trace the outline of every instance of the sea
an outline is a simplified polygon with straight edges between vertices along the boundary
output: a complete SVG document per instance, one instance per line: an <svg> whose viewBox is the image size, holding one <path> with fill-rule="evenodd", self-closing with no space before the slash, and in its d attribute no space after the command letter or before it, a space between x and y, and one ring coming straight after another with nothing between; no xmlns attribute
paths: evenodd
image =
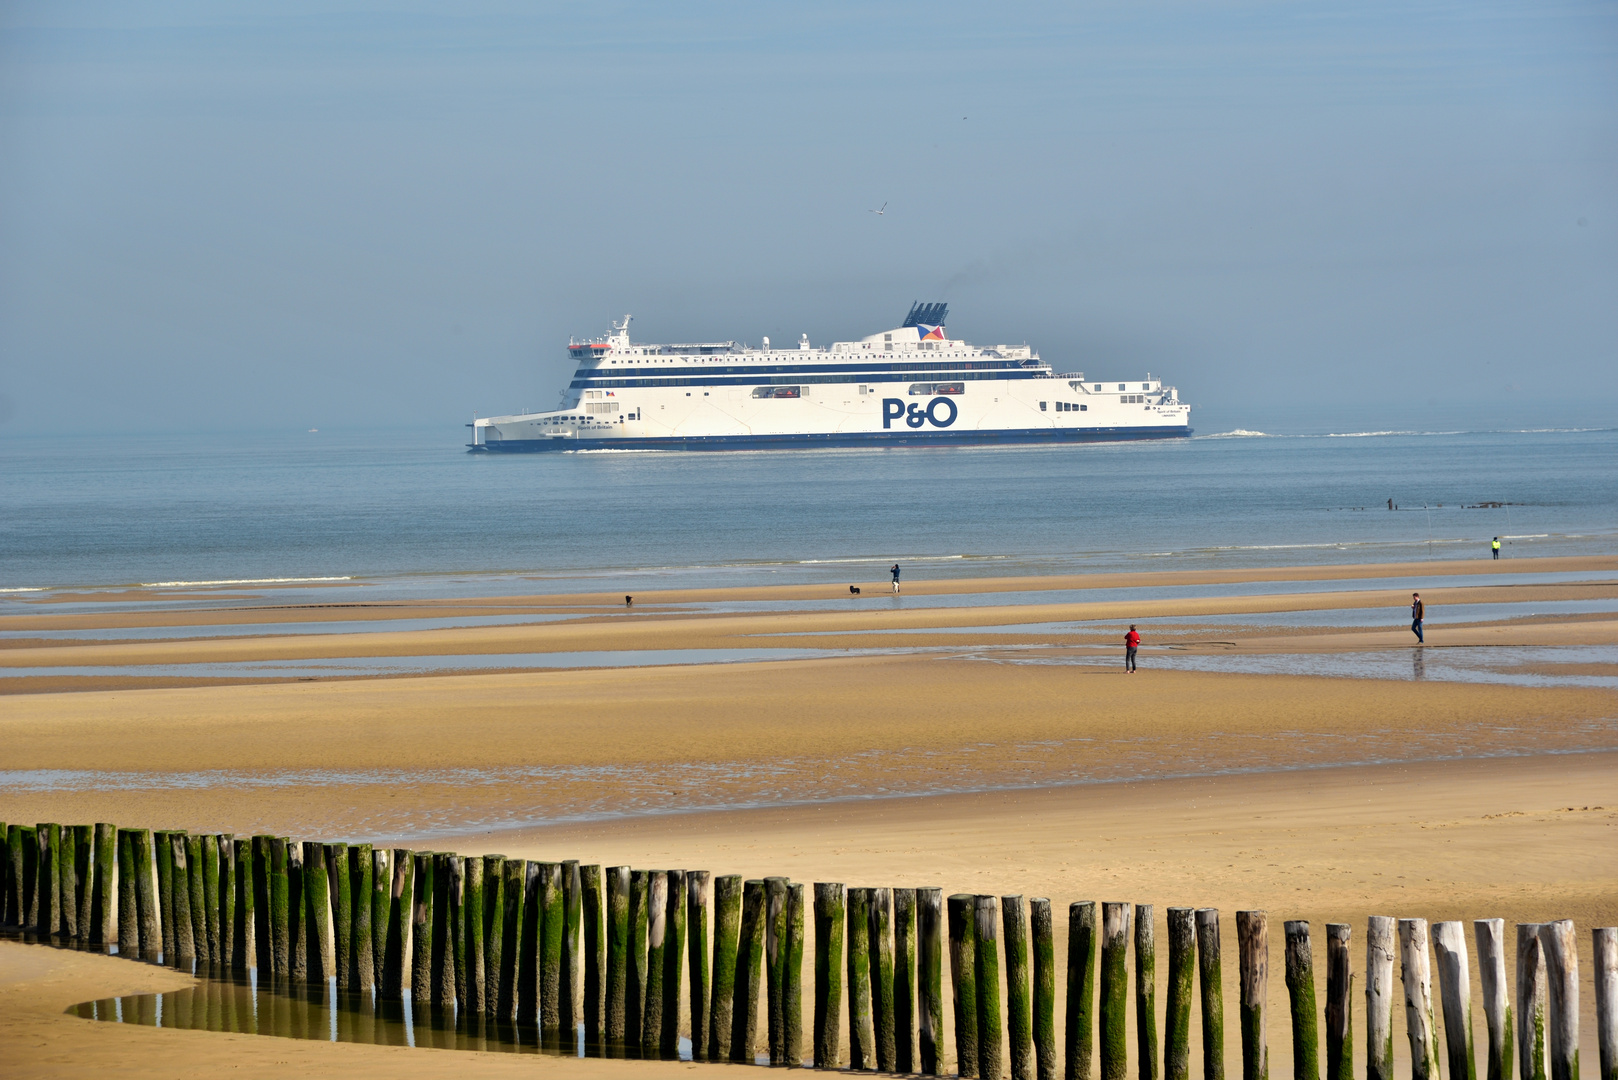
<svg viewBox="0 0 1618 1080"><path fill-rule="evenodd" d="M1618 428L1564 430L1356 431L1281 436L1237 429L1166 441L1050 447L840 449L709 453L592 451L512 456L467 453L459 431L428 430L88 436L70 440L0 437L0 612L55 590L236 585L363 583L369 596L396 598L884 580L890 564L901 564L905 581L1099 572L1488 558L1489 539L1501 536L1504 558L1618 553Z"/></svg>

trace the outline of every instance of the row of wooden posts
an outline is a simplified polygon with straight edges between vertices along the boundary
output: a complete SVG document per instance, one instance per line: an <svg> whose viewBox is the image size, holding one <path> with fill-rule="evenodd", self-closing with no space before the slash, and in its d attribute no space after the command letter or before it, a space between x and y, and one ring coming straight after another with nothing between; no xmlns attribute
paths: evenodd
<svg viewBox="0 0 1618 1080"><path fill-rule="evenodd" d="M751 881L699 871L660 871L295 841L287 838L43 824L2 826L9 855L0 866L0 922L153 960L265 972L277 980L334 982L337 988L454 1012L463 1019L537 1023L542 1037L571 1050L576 1033L606 1054L676 1057L684 976L693 1059L753 1062L762 1023L772 1065L803 1065L802 998L807 911L804 886L779 877ZM813 893L814 958L810 1064L839 1067L846 1019L849 1068L930 1075L943 1073L944 961L948 956L956 1068L961 1077L1001 1080L1008 1067L1012 1080L1126 1080L1131 943L1138 1080L1188 1080L1191 1009L1200 1004L1203 1080L1225 1080L1220 924L1217 909L1167 908L1168 980L1161 1055L1157 1027L1153 907L1083 901L1069 905L1063 1046L1056 1042L1056 973L1051 901L819 883ZM1371 917L1366 934L1366 1080L1393 1080L1394 966L1399 962L1414 1080L1441 1080L1430 956L1436 954L1449 1080L1480 1080L1472 1040L1468 949L1462 923ZM1578 1080L1578 961L1571 921L1516 925L1515 1007L1507 989L1504 923L1496 918L1473 923L1488 1040L1483 1079ZM1236 914L1243 1079L1267 1079L1268 926L1262 910ZM1295 1080L1320 1080L1321 1062L1310 925L1290 920L1283 926ZM1350 926L1328 922L1324 1051L1326 1080L1351 1080L1352 1068ZM1618 1080L1618 927L1593 931L1601 1080Z"/></svg>

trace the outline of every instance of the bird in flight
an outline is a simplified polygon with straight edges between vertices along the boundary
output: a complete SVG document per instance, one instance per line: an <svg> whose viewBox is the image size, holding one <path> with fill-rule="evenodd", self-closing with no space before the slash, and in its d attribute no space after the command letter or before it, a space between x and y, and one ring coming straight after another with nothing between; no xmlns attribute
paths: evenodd
<svg viewBox="0 0 1618 1080"><path fill-rule="evenodd" d="M879 215L885 215L885 210L887 202L884 203L880 209L869 210L869 212Z"/></svg>

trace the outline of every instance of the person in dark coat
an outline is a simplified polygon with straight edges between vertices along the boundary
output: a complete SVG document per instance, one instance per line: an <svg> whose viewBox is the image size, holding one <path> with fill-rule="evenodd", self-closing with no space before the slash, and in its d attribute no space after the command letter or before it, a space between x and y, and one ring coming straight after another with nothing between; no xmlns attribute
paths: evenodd
<svg viewBox="0 0 1618 1080"><path fill-rule="evenodd" d="M1413 593L1413 598L1411 608L1412 619L1411 630L1417 636L1419 644L1424 644L1423 626L1424 614L1424 605L1418 593Z"/></svg>
<svg viewBox="0 0 1618 1080"><path fill-rule="evenodd" d="M890 570L892 581L893 592L898 593L900 590L900 580L901 570L899 565L895 563Z"/></svg>

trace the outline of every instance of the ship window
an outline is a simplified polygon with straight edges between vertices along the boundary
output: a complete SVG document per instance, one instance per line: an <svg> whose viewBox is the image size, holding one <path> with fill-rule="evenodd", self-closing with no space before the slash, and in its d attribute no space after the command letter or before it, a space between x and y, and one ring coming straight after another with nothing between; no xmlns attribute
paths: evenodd
<svg viewBox="0 0 1618 1080"><path fill-rule="evenodd" d="M1126 384L1118 384L1118 390L1123 392L1126 388Z"/></svg>
<svg viewBox="0 0 1618 1080"><path fill-rule="evenodd" d="M1079 411L1087 411L1087 404L1080 403L1079 407Z"/></svg>
<svg viewBox="0 0 1618 1080"><path fill-rule="evenodd" d="M1041 411L1047 411L1047 402L1041 401L1039 405Z"/></svg>
<svg viewBox="0 0 1618 1080"><path fill-rule="evenodd" d="M1098 392L1102 390L1101 384L1095 384L1094 390Z"/></svg>

